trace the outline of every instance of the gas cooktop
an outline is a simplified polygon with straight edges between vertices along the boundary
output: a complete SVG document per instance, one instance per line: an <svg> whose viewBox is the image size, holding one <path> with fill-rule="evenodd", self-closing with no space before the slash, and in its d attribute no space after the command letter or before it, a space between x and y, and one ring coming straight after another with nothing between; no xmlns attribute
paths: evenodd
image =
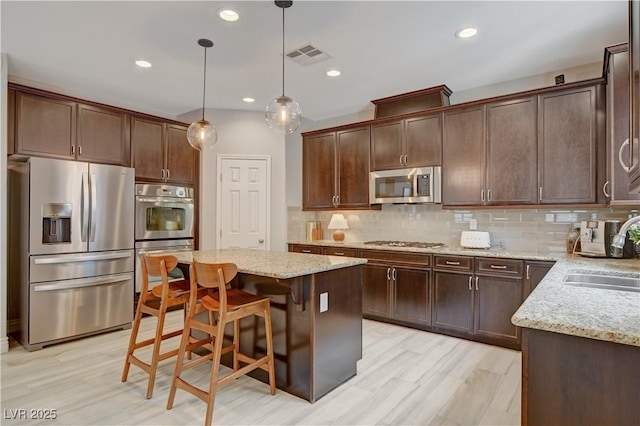
<svg viewBox="0 0 640 426"><path fill-rule="evenodd" d="M440 248L446 246L442 243L424 242L418 242L396 241L381 240L377 241L367 241L362 244L383 246L398 247L423 248Z"/></svg>

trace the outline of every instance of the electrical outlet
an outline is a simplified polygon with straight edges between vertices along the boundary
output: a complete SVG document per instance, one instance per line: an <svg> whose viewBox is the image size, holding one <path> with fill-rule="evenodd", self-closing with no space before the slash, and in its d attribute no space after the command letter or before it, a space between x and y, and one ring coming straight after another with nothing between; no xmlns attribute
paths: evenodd
<svg viewBox="0 0 640 426"><path fill-rule="evenodd" d="M477 230L477 219L470 219L469 222L469 229L472 230Z"/></svg>
<svg viewBox="0 0 640 426"><path fill-rule="evenodd" d="M320 313L325 312L328 310L328 293L326 292L320 294Z"/></svg>

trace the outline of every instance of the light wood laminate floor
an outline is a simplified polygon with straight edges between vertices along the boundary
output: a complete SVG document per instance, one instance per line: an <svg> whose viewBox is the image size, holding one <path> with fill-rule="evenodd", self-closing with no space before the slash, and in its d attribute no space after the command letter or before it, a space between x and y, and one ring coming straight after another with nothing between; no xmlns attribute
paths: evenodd
<svg viewBox="0 0 640 426"><path fill-rule="evenodd" d="M269 395L268 386L249 377L243 377L218 389L213 424L315 425L479 425L514 425L520 423L521 354L515 351L378 322L363 320L363 358L358 362L358 375L313 404L278 390L275 396ZM160 366L152 400L145 399L147 375L132 365L126 384L120 380L130 330L123 330L49 347L35 352L28 352L14 342L9 352L2 355L1 387L2 425L35 424L78 425L198 425L204 422L205 403L178 389L173 409L165 410L174 360L163 361ZM56 409L57 420L10 419L20 409ZM208 382L209 364L187 371L187 378L205 388ZM179 328L182 320L182 310L168 315L168 327ZM151 336L155 323L155 318L145 318L141 330L145 336ZM172 339L163 344L163 350L178 345L178 339Z"/></svg>

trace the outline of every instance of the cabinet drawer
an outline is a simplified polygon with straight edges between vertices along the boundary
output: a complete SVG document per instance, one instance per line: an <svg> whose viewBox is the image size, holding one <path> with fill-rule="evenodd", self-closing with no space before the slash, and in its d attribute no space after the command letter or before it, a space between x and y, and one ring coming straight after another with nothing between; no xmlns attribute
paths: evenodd
<svg viewBox="0 0 640 426"><path fill-rule="evenodd" d="M326 255L342 256L353 257L357 257L357 249L352 248L332 247L325 247L323 250L323 254Z"/></svg>
<svg viewBox="0 0 640 426"><path fill-rule="evenodd" d="M473 257L455 256L443 256L435 255L434 258L434 268L454 270L465 271L471 271L473 268Z"/></svg>
<svg viewBox="0 0 640 426"><path fill-rule="evenodd" d="M523 277L524 262L520 260L487 258L476 258L475 265L476 273L480 274L484 273L491 274L496 274L514 277Z"/></svg>
<svg viewBox="0 0 640 426"><path fill-rule="evenodd" d="M300 253L317 254L322 254L322 247L320 246L306 245L290 245L289 247L289 251L292 252Z"/></svg>
<svg viewBox="0 0 640 426"><path fill-rule="evenodd" d="M361 258L366 258L371 261L377 260L395 264L407 264L416 265L422 267L429 267L431 264L431 254L411 253L403 253L380 250L361 250L360 255Z"/></svg>

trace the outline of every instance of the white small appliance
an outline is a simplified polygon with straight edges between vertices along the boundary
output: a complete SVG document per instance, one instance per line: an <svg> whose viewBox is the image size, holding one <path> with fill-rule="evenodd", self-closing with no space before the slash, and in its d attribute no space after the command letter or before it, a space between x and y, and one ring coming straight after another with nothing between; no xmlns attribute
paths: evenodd
<svg viewBox="0 0 640 426"><path fill-rule="evenodd" d="M489 232L483 231L463 231L461 234L460 246L464 248L479 248L486 249L490 248L490 236Z"/></svg>

